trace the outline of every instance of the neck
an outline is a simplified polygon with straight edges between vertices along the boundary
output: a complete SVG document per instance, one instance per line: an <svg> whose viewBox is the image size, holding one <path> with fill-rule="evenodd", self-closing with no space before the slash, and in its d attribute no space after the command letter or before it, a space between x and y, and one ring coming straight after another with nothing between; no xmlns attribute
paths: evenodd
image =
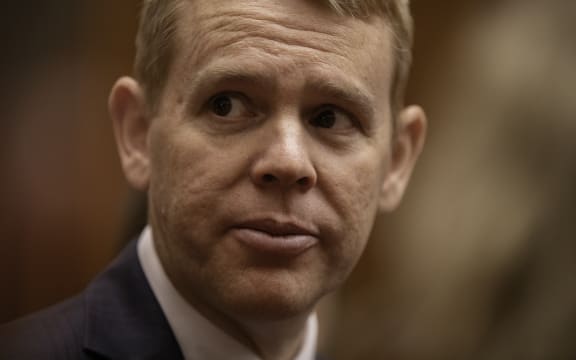
<svg viewBox="0 0 576 360"><path fill-rule="evenodd" d="M293 359L303 346L307 328L308 314L295 319L267 322L262 321L244 322L244 328L252 341L256 351L263 359L270 360L289 360Z"/></svg>
<svg viewBox="0 0 576 360"><path fill-rule="evenodd" d="M232 317L214 310L195 301L188 300L200 313L223 331L250 349L264 360L292 360L296 356L303 346L307 328L308 320L310 313L306 313L301 315L280 320L254 320L251 318L246 318Z"/></svg>

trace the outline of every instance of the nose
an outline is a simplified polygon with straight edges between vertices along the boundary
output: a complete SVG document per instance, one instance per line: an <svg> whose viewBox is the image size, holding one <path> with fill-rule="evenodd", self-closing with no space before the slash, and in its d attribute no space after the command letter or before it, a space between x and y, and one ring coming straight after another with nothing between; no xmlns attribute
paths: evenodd
<svg viewBox="0 0 576 360"><path fill-rule="evenodd" d="M297 189L300 191L306 191L314 187L317 181L317 175L315 167L312 161L309 147L306 140L304 130L297 124L286 124L269 128L263 135L263 139L259 147L260 151L252 166L251 173L251 179L258 187L288 189Z"/></svg>

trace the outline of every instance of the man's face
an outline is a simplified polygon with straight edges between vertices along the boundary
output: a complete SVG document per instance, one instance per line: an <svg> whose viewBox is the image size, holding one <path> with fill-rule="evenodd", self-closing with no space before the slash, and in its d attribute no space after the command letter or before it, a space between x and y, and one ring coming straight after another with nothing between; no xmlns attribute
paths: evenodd
<svg viewBox="0 0 576 360"><path fill-rule="evenodd" d="M157 115L152 120L146 137L150 166L148 183L150 218L159 255L170 278L189 301L225 314L243 317L283 318L311 310L319 298L342 283L357 261L365 246L379 206L387 196L385 184L394 173L389 95L393 66L391 37L383 19L374 18L362 20L339 16L311 1L266 1L199 0L186 3L178 23L176 59L172 65Z"/></svg>

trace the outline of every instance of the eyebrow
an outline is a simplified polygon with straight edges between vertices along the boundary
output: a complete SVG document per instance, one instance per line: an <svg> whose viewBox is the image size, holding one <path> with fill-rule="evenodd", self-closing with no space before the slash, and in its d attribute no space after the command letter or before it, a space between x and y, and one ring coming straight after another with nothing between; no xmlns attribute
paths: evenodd
<svg viewBox="0 0 576 360"><path fill-rule="evenodd" d="M191 87L193 91L199 89L203 90L208 87L226 82L244 82L257 84L272 89L274 86L274 82L273 78L261 72L254 71L241 65L232 65L228 64L224 66L216 66L203 69L194 76L191 82Z"/></svg>
<svg viewBox="0 0 576 360"><path fill-rule="evenodd" d="M307 80L307 87L312 90L337 101L351 106L361 111L367 119L372 119L374 112L374 101L372 96L360 86L357 85L347 80L330 80L315 78L313 77Z"/></svg>

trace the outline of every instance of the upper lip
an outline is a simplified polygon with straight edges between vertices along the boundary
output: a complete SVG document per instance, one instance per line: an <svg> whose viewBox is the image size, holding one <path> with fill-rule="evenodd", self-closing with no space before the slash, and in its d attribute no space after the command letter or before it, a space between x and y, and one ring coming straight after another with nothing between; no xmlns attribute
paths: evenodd
<svg viewBox="0 0 576 360"><path fill-rule="evenodd" d="M267 218L251 219L238 223L236 227L241 228L247 228L267 233L273 236L289 236L300 235L317 236L318 232L314 226L310 225L303 221L291 219L281 219L270 217L265 217Z"/></svg>

